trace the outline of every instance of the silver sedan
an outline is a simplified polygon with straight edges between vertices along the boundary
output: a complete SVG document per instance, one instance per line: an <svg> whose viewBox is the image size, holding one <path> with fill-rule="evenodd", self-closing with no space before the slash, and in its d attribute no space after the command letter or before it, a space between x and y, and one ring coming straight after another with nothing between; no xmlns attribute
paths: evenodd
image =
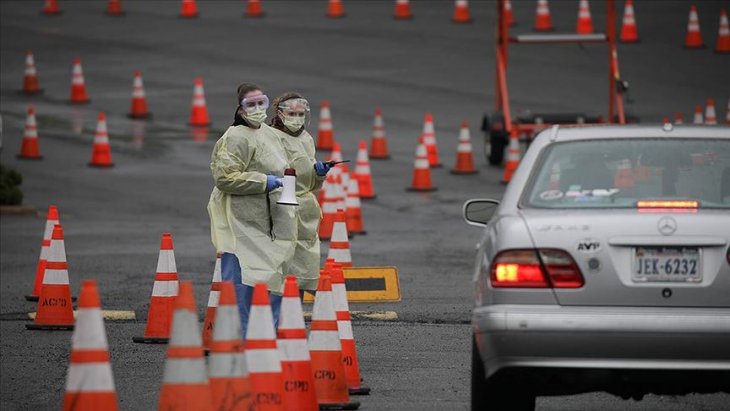
<svg viewBox="0 0 730 411"><path fill-rule="evenodd" d="M613 126L553 127L540 133L525 154L501 200L469 200L463 207L467 223L485 228L478 246L473 276L475 305L473 313L472 409L534 410L536 396L605 391L627 398L639 399L646 393L669 394L730 391L730 127L718 126Z"/></svg>

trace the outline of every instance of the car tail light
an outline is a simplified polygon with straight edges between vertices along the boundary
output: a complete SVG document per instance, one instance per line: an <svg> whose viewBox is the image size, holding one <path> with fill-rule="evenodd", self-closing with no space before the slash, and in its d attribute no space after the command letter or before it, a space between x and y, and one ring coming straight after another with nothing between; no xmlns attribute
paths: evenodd
<svg viewBox="0 0 730 411"><path fill-rule="evenodd" d="M494 258L491 268L491 286L497 288L581 288L584 284L583 277L577 265L569 254L563 250L551 249L524 249L520 250L507 250L500 253Z"/></svg>
<svg viewBox="0 0 730 411"><path fill-rule="evenodd" d="M699 202L694 200L641 200L637 202L637 207L640 212L650 212L648 213L657 212L663 213L670 212L683 212L696 213L699 206Z"/></svg>

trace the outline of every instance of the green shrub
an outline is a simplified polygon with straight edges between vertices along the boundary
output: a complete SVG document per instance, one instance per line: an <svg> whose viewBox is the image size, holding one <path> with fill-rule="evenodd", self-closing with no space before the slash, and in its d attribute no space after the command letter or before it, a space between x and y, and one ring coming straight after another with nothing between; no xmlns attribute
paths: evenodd
<svg viewBox="0 0 730 411"><path fill-rule="evenodd" d="M0 205L21 205L23 198L23 194L19 187L22 183L22 176L14 170L6 168L0 165Z"/></svg>

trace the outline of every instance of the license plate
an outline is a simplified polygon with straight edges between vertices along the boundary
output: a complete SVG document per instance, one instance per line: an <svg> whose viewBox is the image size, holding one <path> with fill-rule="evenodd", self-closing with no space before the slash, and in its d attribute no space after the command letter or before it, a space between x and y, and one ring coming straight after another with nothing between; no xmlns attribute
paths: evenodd
<svg viewBox="0 0 730 411"><path fill-rule="evenodd" d="M695 247L637 247L634 251L634 260L632 278L634 282L701 282L702 278L699 249Z"/></svg>

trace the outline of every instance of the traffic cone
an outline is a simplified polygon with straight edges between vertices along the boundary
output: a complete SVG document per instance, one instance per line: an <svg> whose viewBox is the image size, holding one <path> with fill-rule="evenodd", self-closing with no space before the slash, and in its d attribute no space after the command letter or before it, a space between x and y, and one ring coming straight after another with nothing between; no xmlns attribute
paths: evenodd
<svg viewBox="0 0 730 411"><path fill-rule="evenodd" d="M31 103L28 107L25 128L20 150L20 151L16 158L22 159L35 160L40 160L44 157L40 153L37 125L34 106Z"/></svg>
<svg viewBox="0 0 730 411"><path fill-rule="evenodd" d="M634 43L639 42L639 39L634 10L633 4L633 0L626 0L625 4L621 30L620 35L620 41L623 43Z"/></svg>
<svg viewBox="0 0 730 411"><path fill-rule="evenodd" d="M113 16L121 16L125 14L123 10L121 0L109 0L107 5L106 14Z"/></svg>
<svg viewBox="0 0 730 411"><path fill-rule="evenodd" d="M695 109L693 119L693 124L704 124L704 120L702 106L698 104L698 105L695 106Z"/></svg>
<svg viewBox="0 0 730 411"><path fill-rule="evenodd" d="M588 0L580 0L579 5L579 9L577 23L576 34L592 34L594 31L590 8Z"/></svg>
<svg viewBox="0 0 730 411"><path fill-rule="evenodd" d="M469 23L472 21L467 0L455 0L454 14L453 15L452 21L456 23Z"/></svg>
<svg viewBox="0 0 730 411"><path fill-rule="evenodd" d="M329 102L325 99L321 104L320 116L318 130L318 135L316 148L319 150L332 150L334 143L334 137Z"/></svg>
<svg viewBox="0 0 730 411"><path fill-rule="evenodd" d="M246 17L251 17L255 18L264 16L260 0L248 0L247 4L247 8L245 14Z"/></svg>
<svg viewBox="0 0 730 411"><path fill-rule="evenodd" d="M364 199L371 199L376 197L373 186L370 166L367 149L367 143L362 139L359 144L354 175L358 181L360 197Z"/></svg>
<svg viewBox="0 0 730 411"><path fill-rule="evenodd" d="M279 354L281 359L282 372L284 381L284 398L288 410L305 411L315 411L319 409L314 384L310 354L307 345L307 338L301 302L296 277L288 274L285 281L284 290L281 306L279 326L277 332Z"/></svg>
<svg viewBox="0 0 730 411"><path fill-rule="evenodd" d="M555 30L552 24L548 1L546 0L538 0L537 3L535 23L534 27L534 31L542 32Z"/></svg>
<svg viewBox="0 0 730 411"><path fill-rule="evenodd" d="M41 247L40 255L36 271L33 290L31 294L24 297L28 301L38 301L38 298L42 284L50 247L53 228L55 224L60 224L58 209L56 205L49 205L47 216Z"/></svg>
<svg viewBox="0 0 730 411"><path fill-rule="evenodd" d="M26 328L32 330L70 330L74 328L74 321L71 294L68 275L68 270L64 242L63 230L61 224L55 224L53 229L47 262L38 301L35 320L33 324L26 324Z"/></svg>
<svg viewBox="0 0 730 411"><path fill-rule="evenodd" d="M74 58L74 61L72 73L72 83L70 95L70 103L75 104L84 104L90 102L90 100L87 94L81 63L79 58Z"/></svg>
<svg viewBox="0 0 730 411"><path fill-rule="evenodd" d="M442 166L439 157L435 135L435 131L433 117L429 112L425 116L422 136L424 144L427 150L428 158L430 167L434 168Z"/></svg>
<svg viewBox="0 0 730 411"><path fill-rule="evenodd" d="M191 113L189 121L189 125L194 126L208 126L211 124L208 113L204 92L202 79L200 77L196 77L194 83L194 88Z"/></svg>
<svg viewBox="0 0 730 411"><path fill-rule="evenodd" d="M25 67L24 74L23 87L21 90L22 93L29 94L35 94L42 93L43 89L40 88L36 68L35 69L34 57L32 52L29 48L26 53Z"/></svg>
<svg viewBox="0 0 730 411"><path fill-rule="evenodd" d="M45 0L44 7L42 10L42 14L49 15L56 15L61 14L61 10L59 8L57 0Z"/></svg>
<svg viewBox="0 0 730 411"><path fill-rule="evenodd" d="M344 8L341 0L329 0L328 4L328 8L326 16L330 18L340 18L345 16Z"/></svg>
<svg viewBox="0 0 730 411"><path fill-rule="evenodd" d="M72 338L72 349L66 381L63 411L104 410L115 411L119 408L110 361L108 343L101 308L101 304L96 281L92 280L84 280L81 286L76 323Z"/></svg>
<svg viewBox="0 0 730 411"><path fill-rule="evenodd" d="M239 315L235 289L232 281L220 282L220 298L211 340L208 367L213 408L215 410L246 411L252 409L252 395Z"/></svg>
<svg viewBox="0 0 730 411"><path fill-rule="evenodd" d="M88 166L99 167L109 167L113 166L111 155L111 147L110 147L105 115L103 112L99 112L98 119L93 145L91 160Z"/></svg>
<svg viewBox="0 0 730 411"><path fill-rule="evenodd" d="M519 164L521 155L520 151L519 140L518 136L514 129L510 136L504 174L503 183L508 183L511 179L513 174L517 168Z"/></svg>
<svg viewBox="0 0 730 411"><path fill-rule="evenodd" d="M625 189L632 188L634 184L633 177L630 160L626 159L619 161L616 171L614 185L615 188Z"/></svg>
<svg viewBox="0 0 730 411"><path fill-rule="evenodd" d="M171 233L163 233L162 237L154 283L149 307L144 337L133 337L133 341L139 343L168 343L173 314L173 306L178 293L178 278L174 253L173 239Z"/></svg>
<svg viewBox="0 0 730 411"><path fill-rule="evenodd" d="M196 0L182 0L180 13L180 17L187 18L195 18L199 16L199 13L197 7Z"/></svg>
<svg viewBox="0 0 730 411"><path fill-rule="evenodd" d="M394 18L398 20L407 20L413 17L410 6L410 0L396 0Z"/></svg>
<svg viewBox="0 0 730 411"><path fill-rule="evenodd" d="M203 332L202 336L203 346L206 350L210 348L210 343L218 305L221 287L221 253L217 252L216 258L209 296L207 305L206 314L203 327Z"/></svg>
<svg viewBox="0 0 730 411"><path fill-rule="evenodd" d="M197 314L191 281L179 281L179 294L175 300L170 343L168 347L158 410L174 410L211 411L212 398L201 341L201 335L199 331Z"/></svg>
<svg viewBox="0 0 730 411"><path fill-rule="evenodd" d="M142 119L149 118L151 115L148 110L146 97L142 79L142 75L139 70L135 70L134 74L130 113L127 116L131 118Z"/></svg>
<svg viewBox="0 0 730 411"><path fill-rule="evenodd" d="M278 352L272 312L269 302L267 284L262 282L255 285L250 310L250 317L247 328L245 344L246 355L255 409L259 411L284 410L284 383L280 358Z"/></svg>
<svg viewBox="0 0 730 411"><path fill-rule="evenodd" d="M413 174L412 185L406 190L411 191L435 191L436 189L432 184L429 164L427 152L426 148L423 142L423 137L421 137L417 146Z"/></svg>
<svg viewBox="0 0 730 411"><path fill-rule="evenodd" d="M683 113L679 112L676 112L674 118L674 123L675 125L679 125L684 123L683 119L684 119Z"/></svg>
<svg viewBox="0 0 730 411"><path fill-rule="evenodd" d="M329 246L327 258L333 258L335 262L339 263L344 267L352 267L352 260L349 245L349 241L347 233L345 213L343 209L338 209L335 216L331 240Z"/></svg>
<svg viewBox="0 0 730 411"><path fill-rule="evenodd" d="M387 143L384 130L384 124L382 116L382 112L380 108L376 108L373 129L373 133L371 141L370 154L370 159L389 159L390 157L388 152Z"/></svg>
<svg viewBox="0 0 730 411"><path fill-rule="evenodd" d="M338 330L337 317L333 301L331 280L329 275L322 271L321 272L314 304L308 344L311 358L314 378L314 383L320 408L325 409L339 407L343 409L359 409L359 402L350 402L346 375L343 362L342 349Z"/></svg>
<svg viewBox="0 0 730 411"><path fill-rule="evenodd" d="M332 151L330 155L330 160L338 162L343 160L343 158L340 144L336 142L333 145ZM342 170L342 167L347 165L345 164L338 164L334 166L339 170Z"/></svg>
<svg viewBox="0 0 730 411"><path fill-rule="evenodd" d="M704 124L709 125L717 125L716 111L715 109L714 100L712 99L707 99L706 107L705 112L705 119Z"/></svg>
<svg viewBox="0 0 730 411"><path fill-rule="evenodd" d="M363 225L362 218L361 204L359 192L359 183L353 175L349 181L347 189L346 212L347 226L348 232L361 235L366 234L366 232Z"/></svg>
<svg viewBox="0 0 730 411"><path fill-rule="evenodd" d="M345 280L341 264L335 262L330 270L332 293L337 318L337 322L340 341L342 348L343 361L348 388L351 395L368 395L370 392L370 388L363 386L360 372L356 346L353 333L347 296Z"/></svg>
<svg viewBox="0 0 730 411"><path fill-rule="evenodd" d="M511 26L515 24L511 1L509 0L505 0L504 3L504 7L503 14L504 12L504 17L506 20L506 25Z"/></svg>
<svg viewBox="0 0 730 411"><path fill-rule="evenodd" d="M453 174L473 174L478 173L474 165L470 133L467 121L464 120L461 127L459 135L459 143L457 147L457 155L455 168L450 172Z"/></svg>
<svg viewBox="0 0 730 411"><path fill-rule="evenodd" d="M721 9L721 13L720 18L718 35L715 48L715 53L730 53L730 25L728 21L728 17L726 9Z"/></svg>
<svg viewBox="0 0 730 411"><path fill-rule="evenodd" d="M689 20L687 28L687 32L684 47L690 49L704 48L705 46L704 42L702 38L696 6L694 4L690 6Z"/></svg>
<svg viewBox="0 0 730 411"><path fill-rule="evenodd" d="M319 228L318 233L321 240L327 240L331 238L335 215L337 211L337 203L338 199L336 195L336 189L334 186L336 183L336 178L334 173L329 173L325 181L326 187L323 187L324 194L321 205L322 211L322 217Z"/></svg>

